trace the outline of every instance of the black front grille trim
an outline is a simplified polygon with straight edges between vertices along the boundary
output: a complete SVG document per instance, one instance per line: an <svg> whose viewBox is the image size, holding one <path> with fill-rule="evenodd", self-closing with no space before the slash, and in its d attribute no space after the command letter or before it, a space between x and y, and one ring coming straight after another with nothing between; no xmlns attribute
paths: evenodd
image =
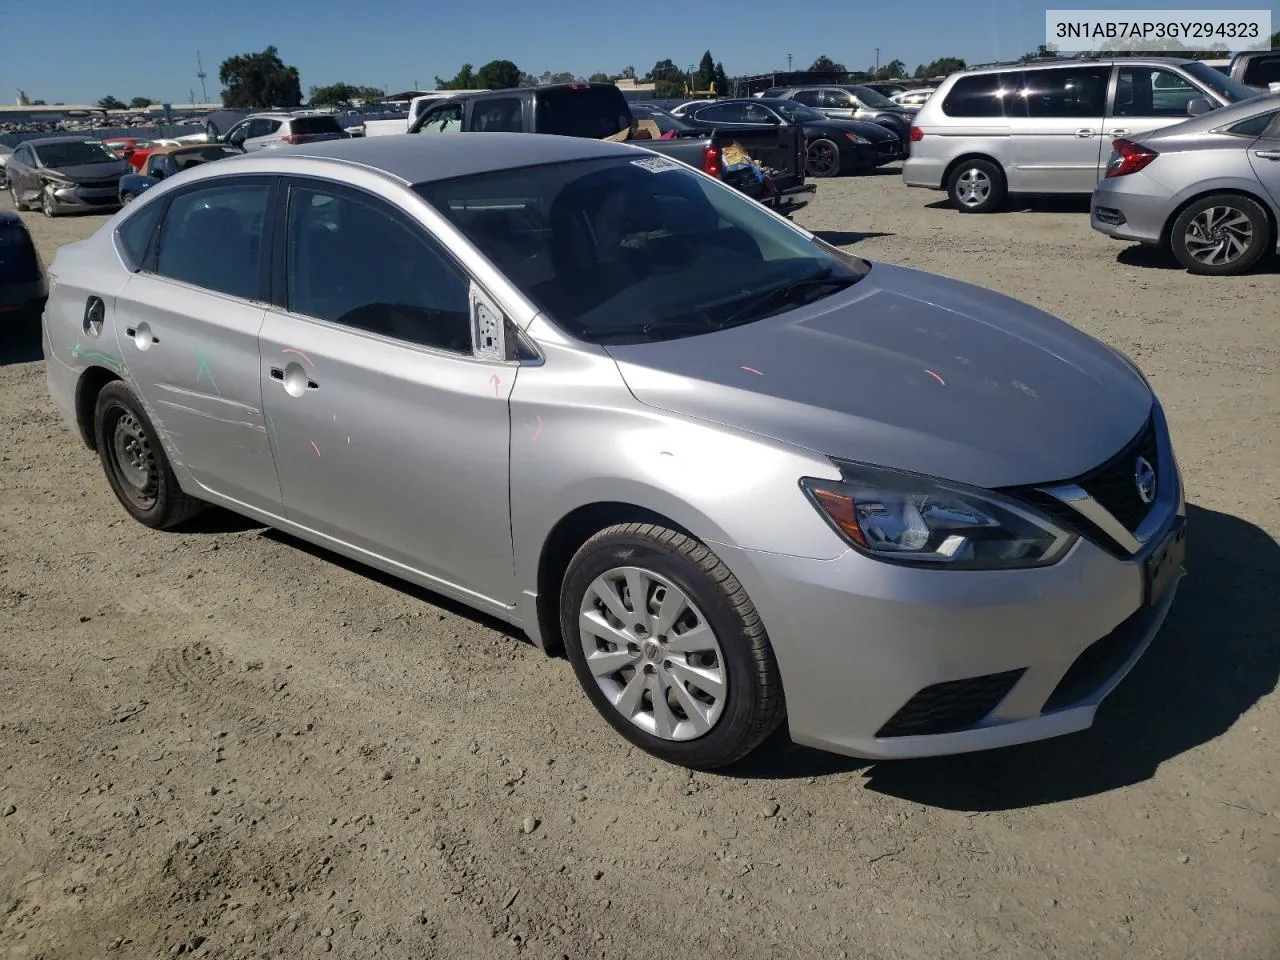
<svg viewBox="0 0 1280 960"><path fill-rule="evenodd" d="M919 691L884 724L876 734L876 738L934 735L958 732L974 726L990 714L1009 693L1025 672L1025 667L1015 670L934 684Z"/></svg>

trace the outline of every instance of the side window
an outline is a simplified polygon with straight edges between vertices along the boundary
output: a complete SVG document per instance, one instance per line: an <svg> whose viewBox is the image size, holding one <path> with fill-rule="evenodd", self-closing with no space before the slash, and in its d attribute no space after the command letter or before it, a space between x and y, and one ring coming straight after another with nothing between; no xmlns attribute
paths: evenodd
<svg viewBox="0 0 1280 960"><path fill-rule="evenodd" d="M1168 70L1156 67L1121 67L1118 72L1114 111L1115 116L1188 118L1187 108L1190 100L1206 97L1205 93L1181 76Z"/></svg>
<svg viewBox="0 0 1280 960"><path fill-rule="evenodd" d="M289 311L422 345L468 354L472 351L468 278L433 241L375 202L356 199L345 193L296 186L291 192L287 224L288 249L286 267Z"/></svg>
<svg viewBox="0 0 1280 960"><path fill-rule="evenodd" d="M821 106L828 108L856 109L858 105L854 97L847 91L836 89L828 89L821 92Z"/></svg>
<svg viewBox="0 0 1280 960"><path fill-rule="evenodd" d="M496 98L478 102L473 109L472 128L478 132L521 132L523 128L521 109L521 100L517 98Z"/></svg>
<svg viewBox="0 0 1280 960"><path fill-rule="evenodd" d="M816 90L800 90L793 94L792 99L796 102L809 107L816 107L822 105L822 96L820 91Z"/></svg>
<svg viewBox="0 0 1280 960"><path fill-rule="evenodd" d="M1243 73L1242 82L1248 85L1260 87L1265 87L1274 82L1280 82L1280 56L1258 56L1247 62L1246 67Z"/></svg>
<svg viewBox="0 0 1280 960"><path fill-rule="evenodd" d="M1024 79L1020 97L1029 118L1036 119L1076 118L1101 120L1105 112L1106 95L1110 74L1110 67L1085 67L1080 68L1029 70L1023 74Z"/></svg>
<svg viewBox="0 0 1280 960"><path fill-rule="evenodd" d="M212 291L247 300L259 299L260 293L260 252L271 187L268 182L252 183L240 182L212 185L178 195L171 202L161 227L156 273L167 278L199 286Z"/></svg>
<svg viewBox="0 0 1280 960"><path fill-rule="evenodd" d="M942 110L947 116L963 118L995 118L1005 116L1004 100L1012 94L1016 80L1011 81L1009 75L996 73L961 76L954 84L942 102Z"/></svg>
<svg viewBox="0 0 1280 960"><path fill-rule="evenodd" d="M150 177L157 178L163 177L164 169L164 155L153 155L148 158L147 162L146 175Z"/></svg>
<svg viewBox="0 0 1280 960"><path fill-rule="evenodd" d="M248 121L244 121L236 124L229 130L226 136L226 141L233 144L239 144L248 138L250 126Z"/></svg>
<svg viewBox="0 0 1280 960"><path fill-rule="evenodd" d="M1272 111L1239 122L1227 128L1225 132L1232 135L1254 138L1264 135L1270 126L1280 118L1280 112Z"/></svg>
<svg viewBox="0 0 1280 960"><path fill-rule="evenodd" d="M135 271L144 264L148 255L164 203L161 201L142 204L131 208L134 212L117 228L117 236L132 267Z"/></svg>
<svg viewBox="0 0 1280 960"><path fill-rule="evenodd" d="M745 123L746 112L742 104L717 104L702 109L696 113L696 119L702 122L725 123Z"/></svg>
<svg viewBox="0 0 1280 960"><path fill-rule="evenodd" d="M437 133L456 132L461 130L463 115L463 105L459 103L442 107L429 114L423 123L419 131L421 133Z"/></svg>

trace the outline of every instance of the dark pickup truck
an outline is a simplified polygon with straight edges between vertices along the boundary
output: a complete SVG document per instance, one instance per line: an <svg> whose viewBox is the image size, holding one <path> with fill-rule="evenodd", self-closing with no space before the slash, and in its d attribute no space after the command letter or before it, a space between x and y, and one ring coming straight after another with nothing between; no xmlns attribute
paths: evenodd
<svg viewBox="0 0 1280 960"><path fill-rule="evenodd" d="M524 132L598 139L619 138L690 165L720 179L787 217L807 204L798 195L814 192L814 185L805 183L806 144L800 131L792 127L724 133L715 130L667 139L643 138L646 124L637 124L624 96L612 83L569 83L483 92L463 92L431 105L409 128L408 134L432 134L462 132ZM759 165L744 163L736 146Z"/></svg>

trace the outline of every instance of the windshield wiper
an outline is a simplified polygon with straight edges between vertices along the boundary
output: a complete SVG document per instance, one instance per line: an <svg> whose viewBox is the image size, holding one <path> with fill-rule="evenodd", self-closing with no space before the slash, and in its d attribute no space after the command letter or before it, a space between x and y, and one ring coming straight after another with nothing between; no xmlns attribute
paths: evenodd
<svg viewBox="0 0 1280 960"><path fill-rule="evenodd" d="M616 327L596 333L596 340L605 340L617 337L642 337L649 340L661 339L665 334L704 333L718 329L720 325L710 322L698 322L686 320L657 320L644 323Z"/></svg>
<svg viewBox="0 0 1280 960"><path fill-rule="evenodd" d="M721 329L762 317L765 312L793 302L795 297L804 292L830 286L837 290L846 288L857 282L858 277L842 276L831 276L835 268L827 267L807 276L769 291L755 298L738 311L717 322L716 327Z"/></svg>

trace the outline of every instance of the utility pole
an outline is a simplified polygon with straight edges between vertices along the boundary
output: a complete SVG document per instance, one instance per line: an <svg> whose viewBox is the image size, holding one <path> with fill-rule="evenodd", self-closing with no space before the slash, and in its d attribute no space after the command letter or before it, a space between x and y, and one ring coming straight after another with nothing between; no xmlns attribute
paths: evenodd
<svg viewBox="0 0 1280 960"><path fill-rule="evenodd" d="M876 60L876 75L878 79L880 68L880 48L875 48Z"/></svg>
<svg viewBox="0 0 1280 960"><path fill-rule="evenodd" d="M788 72L791 72L792 68L792 60L793 56L791 53L787 53Z"/></svg>
<svg viewBox="0 0 1280 960"><path fill-rule="evenodd" d="M199 50L197 52L197 61L198 67L197 76L201 83L202 87L202 103L208 104L207 88L205 82L207 75L203 68L201 56ZM192 100L194 103L194 96L192 92Z"/></svg>

